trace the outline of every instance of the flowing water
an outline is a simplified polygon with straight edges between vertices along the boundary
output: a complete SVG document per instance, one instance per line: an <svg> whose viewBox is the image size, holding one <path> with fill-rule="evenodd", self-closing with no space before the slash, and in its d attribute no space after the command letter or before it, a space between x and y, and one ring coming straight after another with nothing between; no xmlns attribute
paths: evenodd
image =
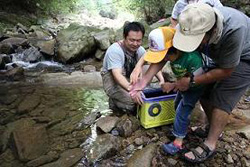
<svg viewBox="0 0 250 167"><path fill-rule="evenodd" d="M45 87L41 86L37 87L29 86L11 86L1 86L0 89L0 141L0 166L27 166L26 162L32 159L37 158L45 154L52 155L49 153L54 153L58 155L67 150L78 148L87 140L94 140L96 135L95 129L92 124L99 116L108 114L109 113L107 97L102 89L91 90L81 87ZM29 139L42 134L41 139L48 141L39 146L37 141L33 141ZM31 133L34 127L38 127L36 126L43 127L46 133L43 133L38 131ZM22 140L30 140L29 144L22 143ZM21 139L18 137L19 131L23 134ZM30 152L37 156L30 156ZM15 145L15 150L10 146ZM28 128L28 131L22 130ZM46 149L40 148L42 147L46 147ZM26 151L21 149L21 148L26 149Z"/></svg>

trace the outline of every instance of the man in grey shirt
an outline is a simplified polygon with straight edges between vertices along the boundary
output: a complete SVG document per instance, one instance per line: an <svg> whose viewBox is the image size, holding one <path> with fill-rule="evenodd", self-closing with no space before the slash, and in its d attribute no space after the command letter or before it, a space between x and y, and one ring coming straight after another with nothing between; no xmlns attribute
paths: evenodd
<svg viewBox="0 0 250 167"><path fill-rule="evenodd" d="M177 81L176 88L181 91L187 90L190 86L202 84L207 84L207 91L200 101L208 117L210 127L207 139L195 149L183 154L186 160L192 162L201 162L212 156L215 151L217 141L228 121L230 115L233 109L250 84L250 18L249 18L241 12L229 7L223 7L213 8L207 4L198 3L188 5L180 15L178 20L177 31L173 40L173 46L180 50L188 52L198 49L202 50L207 55L212 58L216 64L215 68L204 74L192 77L186 77Z"/></svg>
<svg viewBox="0 0 250 167"><path fill-rule="evenodd" d="M113 110L117 110L131 113L135 114L136 109L136 105L128 93L130 85L137 80L139 76L142 72L142 68L145 63L143 56L146 50L141 46L143 37L145 32L143 25L138 22L132 22L125 25L123 32L124 39L111 45L108 49L105 55L103 62L103 67L101 72L103 80L103 86L106 93L109 97L109 107ZM158 78L162 84L164 81L163 76L159 72Z"/></svg>

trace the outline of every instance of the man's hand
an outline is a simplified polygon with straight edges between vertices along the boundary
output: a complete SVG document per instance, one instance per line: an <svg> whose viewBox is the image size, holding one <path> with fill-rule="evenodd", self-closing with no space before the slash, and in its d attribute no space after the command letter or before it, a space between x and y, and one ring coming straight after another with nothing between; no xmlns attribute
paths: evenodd
<svg viewBox="0 0 250 167"><path fill-rule="evenodd" d="M175 83L166 82L162 84L161 87L163 91L164 92L168 93L174 89L175 87Z"/></svg>
<svg viewBox="0 0 250 167"><path fill-rule="evenodd" d="M176 81L175 83L175 87L174 91L179 91L177 90L181 91L185 91L189 89L190 77L182 77L182 78Z"/></svg>

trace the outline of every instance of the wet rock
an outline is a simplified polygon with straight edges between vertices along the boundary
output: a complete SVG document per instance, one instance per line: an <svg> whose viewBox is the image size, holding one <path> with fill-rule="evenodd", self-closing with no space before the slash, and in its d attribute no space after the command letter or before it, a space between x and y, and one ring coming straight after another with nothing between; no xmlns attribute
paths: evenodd
<svg viewBox="0 0 250 167"><path fill-rule="evenodd" d="M34 40L48 40L52 38L52 36L49 31L45 29L40 26L34 25L32 25L29 30L30 32L28 38L30 42L30 38L32 38L32 37L36 39Z"/></svg>
<svg viewBox="0 0 250 167"><path fill-rule="evenodd" d="M94 28L83 26L76 23L73 23L69 25L69 27L59 32L57 38L59 44L58 49L58 57L57 57L59 61L65 63L71 61L77 60L81 60L92 53L96 50L96 44L94 38L91 34L92 33L97 30Z"/></svg>
<svg viewBox="0 0 250 167"><path fill-rule="evenodd" d="M31 73L29 74L34 75L36 76L37 74L39 75L42 73L36 73L33 71L43 71L45 70L49 72L59 72L63 71L63 66L59 64L53 63L48 63L48 61L43 61L45 62L39 62L35 64L34 65L33 67L29 68L29 71L32 71L33 70L32 74Z"/></svg>
<svg viewBox="0 0 250 167"><path fill-rule="evenodd" d="M96 122L96 126L106 133L109 133L116 125L119 121L120 119L118 117L106 116L107 117L103 117L97 120L99 121Z"/></svg>
<svg viewBox="0 0 250 167"><path fill-rule="evenodd" d="M15 130L13 133L13 140L15 147L17 150L18 156L21 161L27 161L35 159L42 155L46 153L48 149L48 138L46 130L43 126L39 126L35 127L29 127L22 129Z"/></svg>
<svg viewBox="0 0 250 167"><path fill-rule="evenodd" d="M95 33L94 38L96 40L98 47L102 50L107 50L110 45L110 35L108 35L112 32L108 30L105 30L97 33Z"/></svg>
<svg viewBox="0 0 250 167"><path fill-rule="evenodd" d="M13 47L17 47L16 48L19 46L28 46L28 40L24 38L12 37L14 38L9 38L2 41L1 44L9 44Z"/></svg>
<svg viewBox="0 0 250 167"><path fill-rule="evenodd" d="M13 121L15 117L15 113L14 113L10 110L6 108L1 108L0 111L0 125L4 125L8 123L9 122Z"/></svg>
<svg viewBox="0 0 250 167"><path fill-rule="evenodd" d="M98 48L95 54L95 58L98 60L102 60L104 57L105 52L99 49Z"/></svg>
<svg viewBox="0 0 250 167"><path fill-rule="evenodd" d="M126 117L122 118L122 119L117 125L117 129L119 132L119 133L122 137L126 137L131 136L133 132L134 132L139 128L140 124L139 120L132 116L127 118Z"/></svg>
<svg viewBox="0 0 250 167"><path fill-rule="evenodd" d="M103 17L110 18L111 19L115 19L117 17L115 13L114 12L114 11L100 10L99 14Z"/></svg>
<svg viewBox="0 0 250 167"><path fill-rule="evenodd" d="M75 71L77 72L72 72L70 75L66 73L52 73L42 74L38 80L37 82L39 82L42 84L50 86L65 86L76 85L83 86L86 88L100 88L103 86L102 82L102 78L99 72L96 72L84 73L80 71Z"/></svg>
<svg viewBox="0 0 250 167"><path fill-rule="evenodd" d="M250 119L250 115L249 108L248 110L244 110L242 111L245 117L248 117L246 118ZM250 96L248 97L249 99L250 101ZM250 106L248 103L248 108Z"/></svg>
<svg viewBox="0 0 250 167"><path fill-rule="evenodd" d="M9 69L11 70L6 71L6 73L4 73L4 77L9 79L12 80L16 80L14 81L19 80L23 77L24 71L25 70L21 67L16 67L18 68Z"/></svg>
<svg viewBox="0 0 250 167"><path fill-rule="evenodd" d="M50 56L54 55L55 46L56 42L55 39L49 40L45 40L33 39L35 40L29 39L33 45L34 46L37 48L39 48L41 53L45 53L46 55L50 55Z"/></svg>
<svg viewBox="0 0 250 167"><path fill-rule="evenodd" d="M145 136L142 136L143 141L144 145L146 145L150 142L150 138Z"/></svg>
<svg viewBox="0 0 250 167"><path fill-rule="evenodd" d="M95 72L96 71L96 67L92 65L86 65L86 67L85 65L83 69L84 71L85 72Z"/></svg>
<svg viewBox="0 0 250 167"><path fill-rule="evenodd" d="M233 143L234 139L232 137L226 136L222 138L222 141L224 141L230 144L231 143Z"/></svg>
<svg viewBox="0 0 250 167"><path fill-rule="evenodd" d="M28 32L28 28L22 24L21 23L17 23L16 28L18 29L22 29L26 34Z"/></svg>
<svg viewBox="0 0 250 167"><path fill-rule="evenodd" d="M167 160L168 160L169 165L174 166L178 163L177 162L176 160L172 158L168 158Z"/></svg>
<svg viewBox="0 0 250 167"><path fill-rule="evenodd" d="M11 62L11 60L10 56L6 55L7 54L0 54L0 69L6 69L6 64ZM1 50L0 52L1 53Z"/></svg>
<svg viewBox="0 0 250 167"><path fill-rule="evenodd" d="M109 158L110 157L114 155L119 151L121 147L120 143L120 139L117 137L109 134L105 134L97 137L95 141L94 140L92 147L91 145L89 149L87 149L86 154L87 154L86 156L90 163L91 164L92 164L97 161L101 159Z"/></svg>
<svg viewBox="0 0 250 167"><path fill-rule="evenodd" d="M241 163L243 167L250 167L250 160L247 160L247 159L243 157L241 160Z"/></svg>
<svg viewBox="0 0 250 167"><path fill-rule="evenodd" d="M32 117L33 120L37 122L35 123L48 123L52 120L50 118L46 117Z"/></svg>
<svg viewBox="0 0 250 167"><path fill-rule="evenodd" d="M42 55L38 50L38 49L32 46L33 47L29 47L31 48L25 50L23 53L23 61L28 62L34 62L32 63L40 61L42 57Z"/></svg>
<svg viewBox="0 0 250 167"><path fill-rule="evenodd" d="M11 44L7 43L1 44L0 42L0 54L10 54L14 52L14 49L13 49Z"/></svg>
<svg viewBox="0 0 250 167"><path fill-rule="evenodd" d="M25 113L29 112L35 108L39 105L41 101L40 102L40 97L36 95L30 95L32 96L28 96L25 98L24 99L19 105L17 110L19 114Z"/></svg>
<svg viewBox="0 0 250 167"><path fill-rule="evenodd" d="M96 119L100 117L100 115L101 117L100 112L93 112L91 113L83 119L80 121L78 128L84 127L88 127L94 123Z"/></svg>
<svg viewBox="0 0 250 167"><path fill-rule="evenodd" d="M28 162L27 165L29 167L35 167L40 166L47 163L57 160L59 158L59 154L58 154L55 152L50 152L46 155L41 156L38 158Z"/></svg>
<svg viewBox="0 0 250 167"><path fill-rule="evenodd" d="M7 143L7 142L3 140L4 138L4 133L6 130L7 129L3 126L0 126L0 154L6 149Z"/></svg>
<svg viewBox="0 0 250 167"><path fill-rule="evenodd" d="M239 130L237 130L237 133L241 136L248 140L250 140L250 125L247 126Z"/></svg>
<svg viewBox="0 0 250 167"><path fill-rule="evenodd" d="M83 157L83 153L81 149L79 148L74 148L76 149L71 149L66 151L61 154L59 159L55 162L44 165L41 167L69 167L73 166Z"/></svg>
<svg viewBox="0 0 250 167"><path fill-rule="evenodd" d="M4 153L0 154L0 166L3 167L7 167L14 166L14 163L13 163L15 160L15 158L11 150L9 149L7 149Z"/></svg>
<svg viewBox="0 0 250 167"><path fill-rule="evenodd" d="M225 158L226 162L230 164L234 163L234 161L231 155L229 153Z"/></svg>
<svg viewBox="0 0 250 167"><path fill-rule="evenodd" d="M146 167L151 167L151 163L154 156L156 152L156 149L157 145L155 144L151 144L147 146L141 150L135 152L132 157L128 160L127 166L130 167L139 166L137 167L141 166Z"/></svg>
<svg viewBox="0 0 250 167"><path fill-rule="evenodd" d="M14 122L12 122L7 124L7 128L4 132L3 136L2 136L1 140L3 143L4 149L6 148L9 142L10 138L10 136L14 130L23 129L27 128L28 127L32 127L35 123L36 122L31 119L27 118L23 118L18 120Z"/></svg>
<svg viewBox="0 0 250 167"><path fill-rule="evenodd" d="M133 153L135 148L136 147L132 144L130 144L126 149L126 153L129 154Z"/></svg>
<svg viewBox="0 0 250 167"><path fill-rule="evenodd" d="M0 97L0 103L7 105L9 105L15 101L18 97L18 96L14 94L15 95L1 96Z"/></svg>
<svg viewBox="0 0 250 167"><path fill-rule="evenodd" d="M143 144L144 142L142 138L136 138L135 140L135 144L138 145L138 146Z"/></svg>
<svg viewBox="0 0 250 167"><path fill-rule="evenodd" d="M48 131L50 134L50 136L54 136L52 137L58 136L62 136L68 134L69 134L75 130L77 129L77 125L82 118L82 114L80 113L72 117L70 117L64 120L50 128Z"/></svg>
<svg viewBox="0 0 250 167"><path fill-rule="evenodd" d="M48 117L53 120L61 120L65 119L66 115L67 115L67 111L61 106L59 106L55 108L50 108L46 109L43 113L43 116Z"/></svg>

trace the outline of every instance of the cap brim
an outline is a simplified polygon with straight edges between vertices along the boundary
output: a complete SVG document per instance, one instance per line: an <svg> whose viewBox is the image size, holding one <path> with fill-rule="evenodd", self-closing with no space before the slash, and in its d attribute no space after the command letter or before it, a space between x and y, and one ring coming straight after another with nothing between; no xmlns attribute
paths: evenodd
<svg viewBox="0 0 250 167"><path fill-rule="evenodd" d="M157 63L163 60L165 56L168 51L168 49L167 49L163 51L150 51L152 50L147 51L144 57L144 60L150 63Z"/></svg>
<svg viewBox="0 0 250 167"><path fill-rule="evenodd" d="M186 52L191 52L197 49L201 43L205 35L205 33L200 34L196 35L185 35L181 32L180 27L178 24L176 27L176 32L173 39L173 46L179 50Z"/></svg>

